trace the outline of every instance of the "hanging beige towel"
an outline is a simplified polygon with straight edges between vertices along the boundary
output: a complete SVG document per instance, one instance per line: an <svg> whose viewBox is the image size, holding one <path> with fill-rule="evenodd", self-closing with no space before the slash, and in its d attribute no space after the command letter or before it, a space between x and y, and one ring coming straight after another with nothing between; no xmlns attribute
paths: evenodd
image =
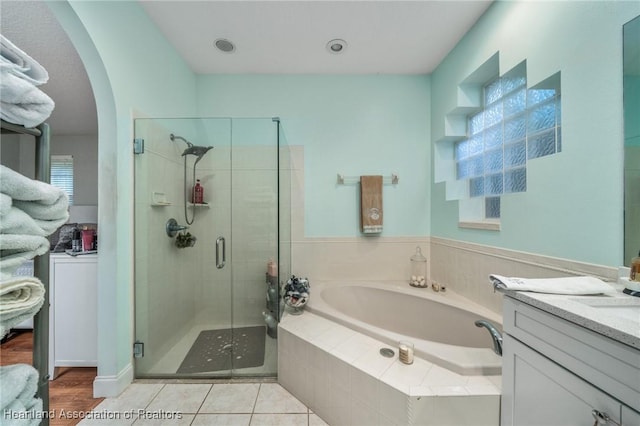
<svg viewBox="0 0 640 426"><path fill-rule="evenodd" d="M374 234L382 232L383 216L383 201L382 194L383 176L360 176L361 196L361 229L364 234Z"/></svg>

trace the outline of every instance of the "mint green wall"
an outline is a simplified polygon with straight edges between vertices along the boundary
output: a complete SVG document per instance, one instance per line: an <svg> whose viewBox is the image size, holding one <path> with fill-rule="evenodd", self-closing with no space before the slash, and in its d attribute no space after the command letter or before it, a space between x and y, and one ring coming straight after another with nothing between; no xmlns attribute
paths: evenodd
<svg viewBox="0 0 640 426"><path fill-rule="evenodd" d="M625 146L640 146L640 116L640 76L635 76L629 75L624 77L624 124Z"/></svg>
<svg viewBox="0 0 640 426"><path fill-rule="evenodd" d="M133 160L132 149L133 125L132 114L142 114L153 117L166 116L194 116L196 111L195 76L143 11L138 2L84 1L63 2L51 1L50 6L76 46L87 69L98 105L99 139L99 187L98 192L100 235L100 250L98 280L98 349L99 357L98 376L115 377L123 373L131 361L133 334Z"/></svg>
<svg viewBox="0 0 640 426"><path fill-rule="evenodd" d="M279 116L289 144L304 145L305 163L304 188L305 235L309 237L350 237L359 235L359 206L357 185L336 185L337 173L351 176L399 173L399 185L385 185L383 189L384 207L384 229L382 236L423 236L429 234L430 150L429 146L430 96L430 80L427 76L366 75L204 75L198 77L199 115L240 117Z"/></svg>
<svg viewBox="0 0 640 426"><path fill-rule="evenodd" d="M458 202L445 201L444 183L432 183L431 209L431 235L611 266L621 265L623 260L623 124L622 97L622 25L640 13L640 2L495 2L432 74L432 142L444 137L444 116L456 106L457 84L493 55L499 51L501 74L527 59L528 85L533 85L560 70L562 90L562 153L529 161L527 168L527 192L502 196L502 230L498 232L459 229L457 225Z"/></svg>

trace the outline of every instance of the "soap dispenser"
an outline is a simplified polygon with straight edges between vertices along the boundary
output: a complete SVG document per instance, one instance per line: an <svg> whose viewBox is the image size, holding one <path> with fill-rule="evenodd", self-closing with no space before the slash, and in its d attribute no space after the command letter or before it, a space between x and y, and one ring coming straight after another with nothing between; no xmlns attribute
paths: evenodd
<svg viewBox="0 0 640 426"><path fill-rule="evenodd" d="M426 277L426 273L427 259L422 255L421 248L417 245L415 253L410 259L411 263L411 276L409 282L410 285L416 287L427 287Z"/></svg>

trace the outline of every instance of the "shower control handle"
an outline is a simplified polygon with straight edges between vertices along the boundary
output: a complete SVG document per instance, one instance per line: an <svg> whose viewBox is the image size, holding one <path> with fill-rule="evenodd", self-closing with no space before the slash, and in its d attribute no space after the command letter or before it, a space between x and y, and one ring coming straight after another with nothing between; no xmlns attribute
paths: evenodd
<svg viewBox="0 0 640 426"><path fill-rule="evenodd" d="M226 257L226 246L224 237L218 237L216 241L216 266L218 269L222 269L225 265ZM222 261L220 261L220 254L222 254Z"/></svg>

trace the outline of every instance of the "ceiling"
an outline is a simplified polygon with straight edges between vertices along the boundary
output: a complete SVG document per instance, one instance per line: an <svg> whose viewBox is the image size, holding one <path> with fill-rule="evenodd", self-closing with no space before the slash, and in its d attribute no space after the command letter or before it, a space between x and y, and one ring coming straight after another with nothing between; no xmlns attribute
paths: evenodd
<svg viewBox="0 0 640 426"><path fill-rule="evenodd" d="M351 1L141 1L141 5L189 65L194 72L204 74L215 73L376 74L428 74L435 68L491 4L487 0L457 1ZM331 54L325 46L331 39L344 39L348 46L341 54ZM214 40L224 38L236 44L236 51L230 54L219 51L214 47Z"/></svg>
<svg viewBox="0 0 640 426"><path fill-rule="evenodd" d="M148 15L195 73L344 74L428 74L436 67L491 4L491 0L391 1L329 1L325 0L255 1L151 1L145 0L140 3ZM42 64L49 72L50 80L41 88L55 100L56 107L49 121L54 134L85 134L98 133L95 103L87 75L76 50L45 4L40 1L17 1L1 0L2 10L1 22L2 34ZM341 54L331 54L326 47L327 42L335 37L347 41L347 47ZM234 53L219 52L214 46L214 40L225 37L236 45Z"/></svg>

